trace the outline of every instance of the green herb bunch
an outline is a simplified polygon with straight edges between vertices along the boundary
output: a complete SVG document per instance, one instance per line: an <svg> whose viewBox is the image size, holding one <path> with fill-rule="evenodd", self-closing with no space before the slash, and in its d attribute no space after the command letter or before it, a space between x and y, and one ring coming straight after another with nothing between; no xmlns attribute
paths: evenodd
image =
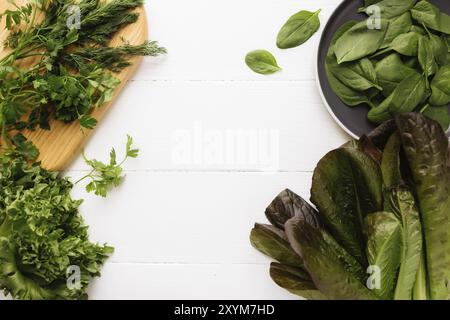
<svg viewBox="0 0 450 320"><path fill-rule="evenodd" d="M94 128L97 122L90 115L93 109L101 106L112 99L114 90L120 82L114 77L113 72L119 72L130 65L130 58L134 56L155 56L165 53L165 49L158 46L156 42L145 42L139 45L131 45L124 40L123 44L117 47L109 47L108 42L121 28L137 21L139 15L133 10L143 5L143 0L113 0L105 2L98 0L34 0L18 6L13 0L14 9L1 13L0 18L6 20L6 28L11 32L4 44L9 50L8 54L0 59L0 130L3 150L15 146L21 151L26 143L23 136L15 138L17 133L25 129L32 130L39 128L50 130L49 119L53 118L68 123L79 120L81 126L88 129ZM80 16L79 26L71 27L68 22L74 20L74 11ZM21 62L33 60L32 67L25 68L21 67ZM30 150L31 146L27 145L25 149ZM37 154L35 149L30 155Z"/></svg>
<svg viewBox="0 0 450 320"><path fill-rule="evenodd" d="M366 105L370 107L368 118L371 122L378 124L392 118L395 113L420 112L436 120L447 130L450 125L449 105L450 101L450 47L450 16L428 1L406 0L365 0L365 6L358 11L369 15L369 20L350 21L342 25L333 36L325 61L325 68L331 88L340 99L348 106Z"/></svg>
<svg viewBox="0 0 450 320"><path fill-rule="evenodd" d="M17 299L87 299L86 290L91 278L100 275L100 268L108 256L113 252L113 248L89 242L88 229L77 209L83 201L73 199L70 195L73 185L67 180L54 173L42 169L38 163L30 165L21 155L7 153L0 156L0 289ZM70 269L74 265L79 271L79 280L74 278L73 285L69 287Z"/></svg>

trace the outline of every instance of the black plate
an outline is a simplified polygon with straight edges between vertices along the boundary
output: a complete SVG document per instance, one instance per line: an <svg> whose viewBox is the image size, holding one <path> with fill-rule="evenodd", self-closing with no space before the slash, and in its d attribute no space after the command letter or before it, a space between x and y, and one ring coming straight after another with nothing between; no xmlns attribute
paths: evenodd
<svg viewBox="0 0 450 320"><path fill-rule="evenodd" d="M372 131L377 126L367 120L367 114L370 108L365 105L354 107L350 107L346 105L338 98L329 85L325 71L324 63L332 37L338 28L346 22L350 20L363 20L368 17L363 14L358 14L357 10L364 5L362 0L344 0L337 8L331 16L323 31L319 47L317 66L318 78L324 101L329 111L342 128L348 133L354 137L359 137ZM450 1L446 0L430 0L430 2L438 6L443 11L450 14Z"/></svg>

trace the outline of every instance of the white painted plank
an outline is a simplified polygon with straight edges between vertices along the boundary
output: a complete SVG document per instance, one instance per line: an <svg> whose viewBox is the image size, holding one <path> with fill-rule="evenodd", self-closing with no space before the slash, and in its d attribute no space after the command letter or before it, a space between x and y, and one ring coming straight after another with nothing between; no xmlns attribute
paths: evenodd
<svg viewBox="0 0 450 320"><path fill-rule="evenodd" d="M213 170L240 171L312 171L321 157L346 141L348 137L334 122L323 105L314 82L191 82L187 83L171 82L150 82L139 81L130 83L102 123L96 129L95 133L87 147L87 154L100 158L108 156L110 146L118 146L122 148L127 133L132 134L141 150L141 157L126 164L128 170L196 170L209 171ZM80 157L70 169L81 170L86 168Z"/></svg>
<svg viewBox="0 0 450 320"><path fill-rule="evenodd" d="M90 291L90 299L136 299L140 300L147 299L162 300L166 299L207 300L223 299L228 300L241 299L245 300L252 299L270 300L293 299L300 299L276 285L270 278L268 265L233 265L229 264L219 265L174 265L162 264L158 265L144 264L115 264L107 263L103 270L102 277L93 281Z"/></svg>
<svg viewBox="0 0 450 320"><path fill-rule="evenodd" d="M81 184L76 187L74 197L86 199L80 209L90 227L91 240L102 243L107 242L117 248L110 262L195 263L253 263L268 264L269 260L251 247L249 240L249 233L255 222L268 223L264 214L265 209L276 195L284 189L289 188L308 200L312 174L306 173L261 174L253 173L174 173L128 172L126 179L121 187L115 190L105 199L86 193ZM76 179L75 173L69 173Z"/></svg>
<svg viewBox="0 0 450 320"><path fill-rule="evenodd" d="M341 0L321 0L300 2L295 0L245 0L212 1L208 0L148 0L146 6L149 19L149 29L151 38L157 40L169 49L169 55L160 59L146 59L134 79L181 80L272 80L315 79L315 58L322 29L332 12L339 4ZM320 16L322 27L308 42L297 48L288 50L281 50L276 47L276 37L279 30L288 17L301 10L317 11L320 7L322 11ZM245 66L244 59L247 52L260 48L270 50L277 58L284 70L279 74L267 77L254 74Z"/></svg>

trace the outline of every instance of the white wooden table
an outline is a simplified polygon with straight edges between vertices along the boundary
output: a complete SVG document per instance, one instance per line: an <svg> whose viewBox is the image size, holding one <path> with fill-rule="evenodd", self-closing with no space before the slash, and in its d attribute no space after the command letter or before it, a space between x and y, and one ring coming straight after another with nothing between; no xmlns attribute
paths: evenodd
<svg viewBox="0 0 450 320"><path fill-rule="evenodd" d="M86 199L81 211L90 227L92 240L112 244L117 250L104 267L102 276L92 283L90 299L297 299L272 283L268 272L270 261L252 248L249 242L249 233L254 222L265 222L264 209L283 188L289 188L309 200L312 170L320 158L350 138L333 122L321 101L315 78L316 51L323 26L341 0L300 1L296 0L147 0L146 7L151 38L168 48L169 54L162 58L146 59L104 121L100 124L86 149L87 155L106 160L110 147L122 148L127 133L132 135L141 151L141 157L126 164L126 181L106 199L86 194L82 186L76 187L75 196ZM275 39L280 27L289 16L302 9L314 11L321 7L321 29L309 42L297 48L283 51L276 48ZM259 48L268 49L276 56L284 71L272 76L261 76L253 73L245 66L244 59L246 52ZM88 169L80 157L66 173L75 179Z"/></svg>

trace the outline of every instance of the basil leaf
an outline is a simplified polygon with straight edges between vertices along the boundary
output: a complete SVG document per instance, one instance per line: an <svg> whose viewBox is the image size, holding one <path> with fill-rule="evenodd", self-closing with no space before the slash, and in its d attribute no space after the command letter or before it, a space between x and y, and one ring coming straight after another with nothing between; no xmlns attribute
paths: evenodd
<svg viewBox="0 0 450 320"><path fill-rule="evenodd" d="M448 105L445 105L441 106L428 106L422 113L429 118L433 119L441 125L444 131L448 130L450 126L450 112L449 107Z"/></svg>
<svg viewBox="0 0 450 320"><path fill-rule="evenodd" d="M408 12L394 18L389 21L389 25L384 39L382 44L380 48L384 48L389 47L394 39L401 34L408 33L411 29L412 25L411 14Z"/></svg>
<svg viewBox="0 0 450 320"><path fill-rule="evenodd" d="M277 44L278 48L282 49L286 49L296 47L304 43L315 33L316 33L320 26L320 21L318 16L321 10L314 12L304 10L297 13L290 17L280 30L277 37Z"/></svg>
<svg viewBox="0 0 450 320"><path fill-rule="evenodd" d="M379 85L383 88L383 95L387 97L393 92L400 82L414 74L417 74L417 71L412 68L406 66L402 61L399 55L394 53L387 56L376 64L375 70Z"/></svg>
<svg viewBox="0 0 450 320"><path fill-rule="evenodd" d="M387 19L381 19L381 30L373 29L369 29L366 21L361 21L343 34L336 42L334 50L339 64L344 62L357 60L372 54L378 50L382 44L387 30L388 24Z"/></svg>
<svg viewBox="0 0 450 320"><path fill-rule="evenodd" d="M437 73L431 82L431 86L432 94L429 100L430 104L439 106L448 104L450 101L450 64L441 68Z"/></svg>
<svg viewBox="0 0 450 320"><path fill-rule="evenodd" d="M261 74L265 75L272 74L282 69L279 67L275 58L271 53L265 50L256 50L247 54L245 61L248 67L255 72Z"/></svg>
<svg viewBox="0 0 450 320"><path fill-rule="evenodd" d="M378 8L379 8L381 16L388 19L401 15L409 10L414 7L416 0L385 0L381 1L377 1L376 3L370 3ZM365 3L366 7L358 9L358 12L364 12L369 15L374 13L371 7L366 5Z"/></svg>
<svg viewBox="0 0 450 320"><path fill-rule="evenodd" d="M450 16L440 11L437 7L430 3L426 1L420 1L412 8L411 12L413 19L429 28L443 33L450 34Z"/></svg>
<svg viewBox="0 0 450 320"><path fill-rule="evenodd" d="M368 111L368 118L371 122L380 124L392 118L390 110L391 104L392 104L393 94L391 94L377 106Z"/></svg>

